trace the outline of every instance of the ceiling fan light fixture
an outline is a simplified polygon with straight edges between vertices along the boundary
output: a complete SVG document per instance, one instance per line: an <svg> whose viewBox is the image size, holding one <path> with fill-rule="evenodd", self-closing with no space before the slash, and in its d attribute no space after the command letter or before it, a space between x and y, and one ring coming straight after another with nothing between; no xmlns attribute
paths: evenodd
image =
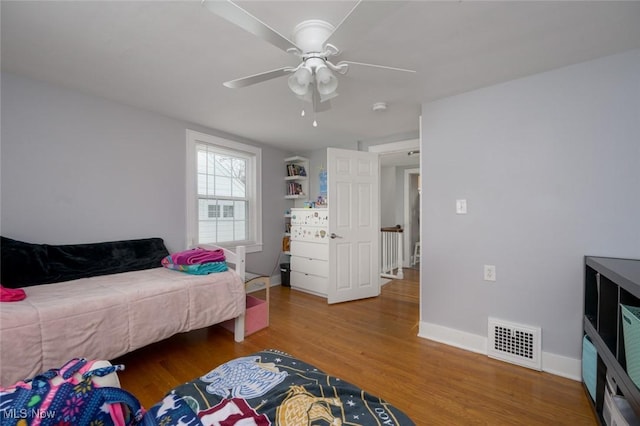
<svg viewBox="0 0 640 426"><path fill-rule="evenodd" d="M338 96L338 93L334 91L326 95L324 95L320 93L320 102L324 102L329 100Z"/></svg>
<svg viewBox="0 0 640 426"><path fill-rule="evenodd" d="M331 94L335 92L338 86L338 80L328 67L323 64L317 67L315 71L317 85L318 91L322 96L326 96Z"/></svg>
<svg viewBox="0 0 640 426"><path fill-rule="evenodd" d="M294 93L298 95L303 96L307 94L309 90L309 86L312 80L312 71L305 66L301 66L289 77L288 82L289 87Z"/></svg>
<svg viewBox="0 0 640 426"><path fill-rule="evenodd" d="M301 100L307 102L313 102L313 90L309 90L308 92L303 95L297 95L296 93L296 97Z"/></svg>

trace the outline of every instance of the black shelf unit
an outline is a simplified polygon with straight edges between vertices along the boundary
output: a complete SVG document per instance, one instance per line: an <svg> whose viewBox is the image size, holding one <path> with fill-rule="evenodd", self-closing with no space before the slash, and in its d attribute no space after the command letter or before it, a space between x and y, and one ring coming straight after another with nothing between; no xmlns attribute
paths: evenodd
<svg viewBox="0 0 640 426"><path fill-rule="evenodd" d="M640 260L585 256L584 331L596 349L598 357L597 364L595 402L587 391L587 394L601 423L604 423L603 411L605 388L608 375L615 382L618 395L622 395L629 403L638 420L640 420L640 390L627 374L622 320L620 304L640 306Z"/></svg>

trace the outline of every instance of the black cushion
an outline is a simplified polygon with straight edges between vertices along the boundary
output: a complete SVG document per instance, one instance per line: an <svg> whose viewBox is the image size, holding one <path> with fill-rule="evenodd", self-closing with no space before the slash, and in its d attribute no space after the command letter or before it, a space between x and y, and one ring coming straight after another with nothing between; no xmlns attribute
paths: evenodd
<svg viewBox="0 0 640 426"><path fill-rule="evenodd" d="M47 246L42 244L33 244L15 240L8 238L0 237L0 253L1 257L0 270L0 284L9 288L17 288L30 285L49 282L49 272L48 253Z"/></svg>
<svg viewBox="0 0 640 426"><path fill-rule="evenodd" d="M85 244L55 245L26 243L0 236L1 265L0 272L2 285L9 288L15 288L41 284L60 282L89 277L161 267L161 260L169 254L161 238L139 239Z"/></svg>

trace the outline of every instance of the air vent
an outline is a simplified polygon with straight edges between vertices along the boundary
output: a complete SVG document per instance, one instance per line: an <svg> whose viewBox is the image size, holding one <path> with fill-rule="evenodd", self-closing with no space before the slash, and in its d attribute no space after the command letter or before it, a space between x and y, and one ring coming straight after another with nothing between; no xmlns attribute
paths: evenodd
<svg viewBox="0 0 640 426"><path fill-rule="evenodd" d="M493 318L489 318L488 323L488 348L487 355L490 357L537 370L541 370L541 328L511 323Z"/></svg>

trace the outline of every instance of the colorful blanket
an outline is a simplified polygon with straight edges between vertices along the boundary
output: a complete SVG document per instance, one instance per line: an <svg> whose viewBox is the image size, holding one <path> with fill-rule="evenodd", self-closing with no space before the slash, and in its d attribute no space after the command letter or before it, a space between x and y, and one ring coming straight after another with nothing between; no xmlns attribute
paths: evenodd
<svg viewBox="0 0 640 426"><path fill-rule="evenodd" d="M197 248L171 254L162 259L161 263L163 267L195 275L204 275L212 273L223 272L228 270L224 253L222 249L212 250L208 250L200 248Z"/></svg>
<svg viewBox="0 0 640 426"><path fill-rule="evenodd" d="M275 425L286 426L317 425L414 425L413 421L405 414L387 402L353 385L326 374L311 365L280 351L268 350L245 357L234 359L218 367L201 377L171 390L162 401L152 407L147 414L158 424L219 425Z"/></svg>
<svg viewBox="0 0 640 426"><path fill-rule="evenodd" d="M174 253L166 257L171 259L172 263L179 265L188 265L201 264L211 262L224 262L226 259L222 249L213 250L209 250L201 248L196 248L187 250L180 252Z"/></svg>
<svg viewBox="0 0 640 426"><path fill-rule="evenodd" d="M165 268L176 270L187 273L197 275L206 275L211 273L224 272L228 270L226 262L212 262L200 264L190 265L177 265L173 263L169 260L163 259L162 264Z"/></svg>

